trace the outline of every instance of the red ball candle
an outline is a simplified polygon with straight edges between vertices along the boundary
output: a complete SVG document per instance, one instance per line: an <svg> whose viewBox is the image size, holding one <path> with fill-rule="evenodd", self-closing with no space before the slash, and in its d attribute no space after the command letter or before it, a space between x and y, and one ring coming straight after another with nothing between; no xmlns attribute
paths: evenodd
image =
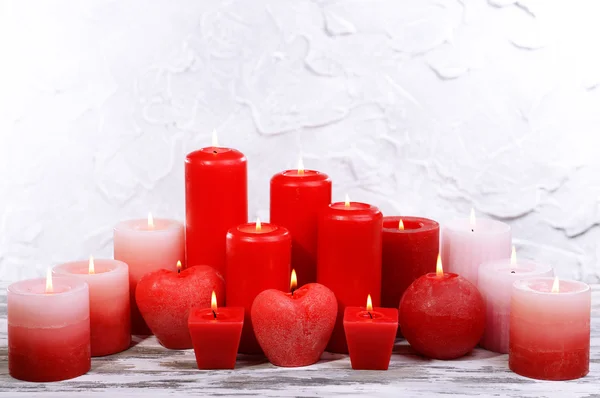
<svg viewBox="0 0 600 398"><path fill-rule="evenodd" d="M288 230L275 224L261 223L258 219L256 224L252 223L240 225L229 230L226 237L227 261L226 302L228 306L239 306L245 308L245 316L239 352L247 354L261 354L262 350L257 341L253 330L251 318L251 307L256 296L263 291L269 289L287 290L289 281L291 254L291 237Z"/></svg>
<svg viewBox="0 0 600 398"><path fill-rule="evenodd" d="M197 363L198 369L234 369L244 321L244 307L236 307L218 308L215 292L212 292L211 308L195 308L191 310L189 317L188 324Z"/></svg>
<svg viewBox="0 0 600 398"><path fill-rule="evenodd" d="M436 261L439 250L439 224L435 221L426 218L410 217L383 217L382 251L382 281L381 302L383 307L398 308L403 293L416 279L435 269Z"/></svg>
<svg viewBox="0 0 600 398"><path fill-rule="evenodd" d="M485 309L482 296L475 286L466 279L454 273L444 273L438 256L438 265L436 273L429 273L416 280L406 291L401 300L399 318L400 327L404 336L411 346L420 354L437 359L453 359L465 355L475 347L483 335L485 324Z"/></svg>
<svg viewBox="0 0 600 398"><path fill-rule="evenodd" d="M331 203L331 190L332 184L330 178L325 174L312 170L303 170L300 165L298 170L288 170L277 174L272 177L270 185L270 221L275 224L283 226L290 231L292 238L292 268L297 269L300 286L316 281L317 245L317 229L319 213Z"/></svg>
<svg viewBox="0 0 600 398"><path fill-rule="evenodd" d="M372 306L371 296L369 294L366 307L346 307L344 315L343 323L347 341L352 369L358 370L388 370L398 326L398 310L394 308L380 308Z"/></svg>
<svg viewBox="0 0 600 398"><path fill-rule="evenodd" d="M248 221L247 208L247 164L246 157L240 152L234 149L219 147L215 145L188 154L185 161L186 209L186 263L187 267L198 265L208 265L213 267L226 278L225 255L225 239L227 231L235 226Z"/></svg>
<svg viewBox="0 0 600 398"><path fill-rule="evenodd" d="M381 259L382 215L378 208L364 203L350 202L347 198L346 202L333 203L325 209L319 219L318 242L318 257L317 278L318 282L330 288L336 296L338 303L338 315L335 327L326 351L341 353L348 353L343 324L344 311L346 306L358 306L364 303L364 298L370 293L375 306L379 306L381 293Z"/></svg>

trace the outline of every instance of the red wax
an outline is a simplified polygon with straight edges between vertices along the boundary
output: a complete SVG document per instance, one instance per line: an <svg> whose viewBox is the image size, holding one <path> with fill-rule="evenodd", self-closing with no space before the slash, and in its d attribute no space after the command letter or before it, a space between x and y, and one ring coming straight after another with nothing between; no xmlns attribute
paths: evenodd
<svg viewBox="0 0 600 398"><path fill-rule="evenodd" d="M247 164L246 157L240 152L233 149L217 147L207 147L191 153L187 155L185 163L186 203L186 261L187 267L198 265L208 265L213 267L225 277L225 239L227 231L231 228L247 221Z"/></svg>
<svg viewBox="0 0 600 398"><path fill-rule="evenodd" d="M287 229L271 224L262 223L261 230L257 231L255 223L239 225L229 230L226 240L227 256L227 267L226 300L228 306L240 306L245 308L245 316L239 352L249 354L258 354L263 353L253 332L251 317L251 306L256 296L263 291L269 289L288 290L289 286L291 251L291 236Z"/></svg>
<svg viewBox="0 0 600 398"><path fill-rule="evenodd" d="M201 308L210 307L212 292L215 292L218 302L224 302L225 286L222 276L209 266L195 266L179 272L162 269L146 275L138 282L136 290L136 301L139 309L145 321L153 333L164 347L171 349L183 349L192 348L192 342L188 327L188 320L191 309L195 307Z"/></svg>
<svg viewBox="0 0 600 398"><path fill-rule="evenodd" d="M399 317L400 327L405 338L414 349L421 354L435 359L453 359L465 355L475 347L483 335L485 323L485 309L482 297L477 288L466 279L453 273L445 273L440 278L434 273L428 273L415 281L406 291L401 299Z"/></svg>
<svg viewBox="0 0 600 398"><path fill-rule="evenodd" d="M244 307L229 307L227 308L218 308L215 312L210 308L195 308L190 312L188 324L197 363L199 369L234 369L236 361L237 353L244 321Z"/></svg>
<svg viewBox="0 0 600 398"><path fill-rule="evenodd" d="M408 217L384 217L383 222L382 251L382 283L381 302L383 307L398 308L402 296L405 290L419 277L435 270L437 256L439 252L439 224L435 221L426 218ZM401 219L404 229L398 228Z"/></svg>
<svg viewBox="0 0 600 398"><path fill-rule="evenodd" d="M262 292L256 298L252 306L251 314L254 330L259 343L270 362L277 366L292 367L307 366L318 362L328 342L335 324L337 313L337 304L335 296L331 290L320 284L312 283L303 286L292 293L285 293L279 290L270 289Z"/></svg>
<svg viewBox="0 0 600 398"><path fill-rule="evenodd" d="M389 365L396 336L398 325L398 310L394 308L382 308L374 307L372 311L367 311L366 307L346 307L343 320L350 358L352 368L356 370L387 370Z"/></svg>
<svg viewBox="0 0 600 398"><path fill-rule="evenodd" d="M331 181L327 175L314 170L305 170L301 173L297 170L288 170L272 176L270 188L270 221L275 224L280 225L288 229L292 236L292 267L298 273L298 286L302 286L308 283L316 282L317 246L317 229L319 213L331 203Z"/></svg>
<svg viewBox="0 0 600 398"><path fill-rule="evenodd" d="M370 294L373 301L373 305L378 306L380 302L381 283L382 215L378 208L368 204L353 202L348 206L342 202L329 205L319 218L317 281L333 290L338 302L338 316L332 336L327 347L327 351L340 353L348 353L343 324L344 311L346 306L358 306L364 303L365 297Z"/></svg>

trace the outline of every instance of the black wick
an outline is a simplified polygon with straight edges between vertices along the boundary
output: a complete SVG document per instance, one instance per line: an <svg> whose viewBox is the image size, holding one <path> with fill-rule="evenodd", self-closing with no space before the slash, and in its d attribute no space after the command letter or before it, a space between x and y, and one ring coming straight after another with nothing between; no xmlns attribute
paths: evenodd
<svg viewBox="0 0 600 398"><path fill-rule="evenodd" d="M474 229L471 229L472 232L474 232Z"/></svg>
<svg viewBox="0 0 600 398"><path fill-rule="evenodd" d="M294 292L294 291L297 289L293 288L295 289L291 289L291 295L293 298Z"/></svg>
<svg viewBox="0 0 600 398"><path fill-rule="evenodd" d="M217 318L217 314L216 314L215 310L212 310L212 312L215 320Z"/></svg>
<svg viewBox="0 0 600 398"><path fill-rule="evenodd" d="M368 312L368 313L370 317L370 319L373 319L373 317L371 313L372 312Z"/></svg>
<svg viewBox="0 0 600 398"><path fill-rule="evenodd" d="M219 153L215 150L213 150L213 153L215 154Z"/></svg>
<svg viewBox="0 0 600 398"><path fill-rule="evenodd" d="M178 275L181 273L181 269L179 266L177 271Z"/></svg>
<svg viewBox="0 0 600 398"><path fill-rule="evenodd" d="M516 271L511 271L512 274L516 273L514 272Z"/></svg>

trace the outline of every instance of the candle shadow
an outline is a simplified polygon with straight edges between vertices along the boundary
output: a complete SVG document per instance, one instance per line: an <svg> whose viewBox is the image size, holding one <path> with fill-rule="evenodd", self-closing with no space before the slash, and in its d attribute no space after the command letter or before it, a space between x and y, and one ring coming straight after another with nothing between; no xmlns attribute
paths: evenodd
<svg viewBox="0 0 600 398"><path fill-rule="evenodd" d="M454 361L468 361L493 358L501 356L506 354L495 353L478 347L461 357L453 359L448 359ZM406 344L400 344L400 346L397 342L393 350L393 355L411 356L411 358L423 361L430 361L434 359L422 355Z"/></svg>
<svg viewBox="0 0 600 398"><path fill-rule="evenodd" d="M236 369L240 369L252 367L270 363L263 355L250 355L238 354L236 361Z"/></svg>
<svg viewBox="0 0 600 398"><path fill-rule="evenodd" d="M129 348L132 348L141 343L145 340L152 336L150 335L132 335L131 338L131 340Z"/></svg>

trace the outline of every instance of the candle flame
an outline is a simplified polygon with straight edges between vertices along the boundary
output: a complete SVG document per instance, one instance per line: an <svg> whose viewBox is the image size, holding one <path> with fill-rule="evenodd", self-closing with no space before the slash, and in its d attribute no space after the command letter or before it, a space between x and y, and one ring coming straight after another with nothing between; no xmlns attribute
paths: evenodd
<svg viewBox="0 0 600 398"><path fill-rule="evenodd" d="M182 266L181 262L182 261L178 260L176 265L178 273L181 272Z"/></svg>
<svg viewBox="0 0 600 398"><path fill-rule="evenodd" d="M93 256L90 255L89 261L89 265L88 272L90 274L95 274L94 260Z"/></svg>
<svg viewBox="0 0 600 398"><path fill-rule="evenodd" d="M373 310L373 308L371 296L372 295L368 294L366 308L368 312L374 311Z"/></svg>
<svg viewBox="0 0 600 398"><path fill-rule="evenodd" d="M292 269L290 285L290 290L293 292L297 287L297 277L295 269Z"/></svg>
<svg viewBox="0 0 600 398"><path fill-rule="evenodd" d="M258 216L257 218L255 227L256 231L261 231L262 227L261 222Z"/></svg>
<svg viewBox="0 0 600 398"><path fill-rule="evenodd" d="M218 138L216 130L213 130L212 133L212 147L219 147L219 146Z"/></svg>
<svg viewBox="0 0 600 398"><path fill-rule="evenodd" d="M471 229L474 229L476 225L476 220L475 213L473 208L471 208L469 219L470 223Z"/></svg>
<svg viewBox="0 0 600 398"><path fill-rule="evenodd" d="M402 219L400 219L398 228L400 229L398 230L403 230L405 229Z"/></svg>
<svg viewBox="0 0 600 398"><path fill-rule="evenodd" d="M553 283L551 290L551 293L559 293L559 281L558 276L556 276Z"/></svg>
<svg viewBox="0 0 600 398"><path fill-rule="evenodd" d="M441 256L442 255L438 254L436 266L436 276L439 277L443 277L444 273L443 272L443 268L442 263Z"/></svg>
<svg viewBox="0 0 600 398"><path fill-rule="evenodd" d="M212 291L211 300L211 309L216 312L217 310L217 303L216 294L214 290Z"/></svg>
<svg viewBox="0 0 600 398"><path fill-rule="evenodd" d="M305 170L304 167L302 156L299 157L298 166L298 173L299 175L303 175Z"/></svg>
<svg viewBox="0 0 600 398"><path fill-rule="evenodd" d="M349 196L347 193L345 196L345 207L349 207L350 205L350 201Z"/></svg>
<svg viewBox="0 0 600 398"><path fill-rule="evenodd" d="M154 222L153 217L150 211L148 214L148 219L147 217L148 223L148 228L154 228Z"/></svg>
<svg viewBox="0 0 600 398"><path fill-rule="evenodd" d="M512 269L516 268L517 261L516 250L514 245L513 244L512 249L510 261L510 268Z"/></svg>
<svg viewBox="0 0 600 398"><path fill-rule="evenodd" d="M49 268L47 269L46 282L46 287L45 292L48 293L53 293L53 289L52 276L51 268Z"/></svg>

